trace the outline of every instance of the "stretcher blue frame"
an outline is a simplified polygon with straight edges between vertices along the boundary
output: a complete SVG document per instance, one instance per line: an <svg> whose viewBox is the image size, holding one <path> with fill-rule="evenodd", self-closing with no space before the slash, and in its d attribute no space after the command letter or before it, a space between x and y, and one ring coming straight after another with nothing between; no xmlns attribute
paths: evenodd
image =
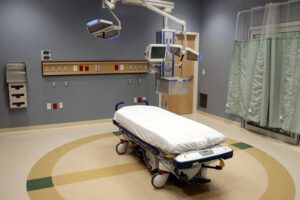
<svg viewBox="0 0 300 200"><path fill-rule="evenodd" d="M183 162L179 162L175 159L173 159L173 166L177 169L187 169L193 167L193 164L196 163L203 163L214 160L219 159L223 159L225 160L233 157L233 149L232 151L221 154L214 156L199 159ZM150 149L152 153L156 156L160 154L160 150L153 146L145 142L141 139L123 127L117 122L113 119L113 124L119 128L122 133L125 133L129 136L135 139L141 143L146 147ZM123 101L121 102L120 102L115 105L115 111L117 111L118 110L120 105L125 104L125 102ZM144 100L142 100L141 103L146 103L144 104L149 105L148 101Z"/></svg>

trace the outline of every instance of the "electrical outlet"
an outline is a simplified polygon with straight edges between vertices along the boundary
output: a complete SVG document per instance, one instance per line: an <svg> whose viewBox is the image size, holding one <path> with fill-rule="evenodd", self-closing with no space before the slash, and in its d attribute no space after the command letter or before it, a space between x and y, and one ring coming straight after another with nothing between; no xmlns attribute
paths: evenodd
<svg viewBox="0 0 300 200"><path fill-rule="evenodd" d="M59 109L63 109L63 102L60 102L59 105Z"/></svg>
<svg viewBox="0 0 300 200"><path fill-rule="evenodd" d="M68 81L65 81L64 84L65 87L68 87Z"/></svg>
<svg viewBox="0 0 300 200"><path fill-rule="evenodd" d="M141 84L142 83L142 79L140 77L138 80L138 84Z"/></svg>
<svg viewBox="0 0 300 200"><path fill-rule="evenodd" d="M132 84L132 79L130 77L128 80L128 84Z"/></svg>
<svg viewBox="0 0 300 200"><path fill-rule="evenodd" d="M43 61L47 61L52 60L52 51L50 50L41 50L41 60Z"/></svg>
<svg viewBox="0 0 300 200"><path fill-rule="evenodd" d="M45 104L47 105L47 110L51 110L52 108L52 104L50 103Z"/></svg>
<svg viewBox="0 0 300 200"><path fill-rule="evenodd" d="M204 76L206 74L206 70L204 69L202 69L202 75Z"/></svg>
<svg viewBox="0 0 300 200"><path fill-rule="evenodd" d="M52 106L55 111L58 107L58 104L57 103L53 103Z"/></svg>
<svg viewBox="0 0 300 200"><path fill-rule="evenodd" d="M52 87L56 87L56 82L54 80L52 83Z"/></svg>
<svg viewBox="0 0 300 200"><path fill-rule="evenodd" d="M137 97L134 97L133 100L134 103L137 103Z"/></svg>
<svg viewBox="0 0 300 200"><path fill-rule="evenodd" d="M100 65L96 65L95 67L95 71L100 71Z"/></svg>
<svg viewBox="0 0 300 200"><path fill-rule="evenodd" d="M78 66L77 65L73 65L73 71L76 72L78 71Z"/></svg>
<svg viewBox="0 0 300 200"><path fill-rule="evenodd" d="M147 98L146 97L142 97L142 100L147 100Z"/></svg>

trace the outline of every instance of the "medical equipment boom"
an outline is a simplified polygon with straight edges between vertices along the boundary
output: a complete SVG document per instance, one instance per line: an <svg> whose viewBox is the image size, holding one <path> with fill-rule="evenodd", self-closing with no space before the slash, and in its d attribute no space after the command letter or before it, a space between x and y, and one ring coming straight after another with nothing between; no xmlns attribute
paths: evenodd
<svg viewBox="0 0 300 200"><path fill-rule="evenodd" d="M174 3L172 2L161 0L102 0L102 7L108 9L118 23L118 25L115 25L110 21L99 19L91 21L86 24L89 33L93 34L96 38L107 39L111 40L119 37L121 30L121 23L120 21L113 11L116 7L117 1L126 4L144 7L164 17L163 29L156 33L156 44L151 44L146 48L145 57L149 64L149 73L156 74L156 80L155 89L157 93L169 95L182 94L189 94L189 83L192 79L182 77L183 63L184 56L187 60L198 61L199 53L191 48L187 47L187 43L186 22L170 14L174 8ZM182 26L181 34L183 35L182 45L175 44L177 31L173 29L168 29L168 20L172 20ZM175 77L175 61L174 56L178 56L180 59L178 66L181 71L180 73L180 77Z"/></svg>

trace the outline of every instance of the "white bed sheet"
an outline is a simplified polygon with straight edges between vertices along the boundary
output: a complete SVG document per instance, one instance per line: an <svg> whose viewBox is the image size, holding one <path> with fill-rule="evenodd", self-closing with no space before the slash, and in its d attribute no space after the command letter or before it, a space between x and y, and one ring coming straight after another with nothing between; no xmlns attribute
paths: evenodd
<svg viewBox="0 0 300 200"><path fill-rule="evenodd" d="M127 106L122 108L115 112L114 118L118 123L129 131L137 136L144 141L169 153L173 153L177 154L193 150L204 149L225 142L226 137L217 131L207 126L192 120L188 119L155 106L150 106L137 105L133 106Z"/></svg>

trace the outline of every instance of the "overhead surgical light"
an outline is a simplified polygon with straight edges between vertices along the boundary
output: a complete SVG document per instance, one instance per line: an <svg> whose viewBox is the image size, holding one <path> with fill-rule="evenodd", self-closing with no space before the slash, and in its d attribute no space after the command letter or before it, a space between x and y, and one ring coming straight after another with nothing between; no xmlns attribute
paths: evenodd
<svg viewBox="0 0 300 200"><path fill-rule="evenodd" d="M119 37L120 36L121 26L121 22L111 9L115 8L113 7L115 6L108 6L107 8L116 20L118 23L118 25L114 25L112 21L109 21L101 19L96 19L89 22L86 25L88 32L94 35L98 38L105 39L114 39ZM115 3L114 0L113 3Z"/></svg>
<svg viewBox="0 0 300 200"><path fill-rule="evenodd" d="M109 38L109 40L115 39L121 36L119 35L121 34L117 35L113 37Z"/></svg>
<svg viewBox="0 0 300 200"><path fill-rule="evenodd" d="M105 39L114 39L120 36L120 32L121 28L117 26L110 26L106 28L97 32L96 32L95 36L98 38Z"/></svg>
<svg viewBox="0 0 300 200"><path fill-rule="evenodd" d="M110 21L98 19L94 19L96 20L93 20L87 23L86 26L88 30L88 32L92 34L97 35L97 33L108 27L113 26L113 23Z"/></svg>
<svg viewBox="0 0 300 200"><path fill-rule="evenodd" d="M175 55L176 56L181 57L182 55L182 51L183 47L182 45L172 44L168 44L167 47L169 52Z"/></svg>
<svg viewBox="0 0 300 200"><path fill-rule="evenodd" d="M198 61L199 57L199 53L196 51L188 47L186 48L186 52L187 60L189 60Z"/></svg>

